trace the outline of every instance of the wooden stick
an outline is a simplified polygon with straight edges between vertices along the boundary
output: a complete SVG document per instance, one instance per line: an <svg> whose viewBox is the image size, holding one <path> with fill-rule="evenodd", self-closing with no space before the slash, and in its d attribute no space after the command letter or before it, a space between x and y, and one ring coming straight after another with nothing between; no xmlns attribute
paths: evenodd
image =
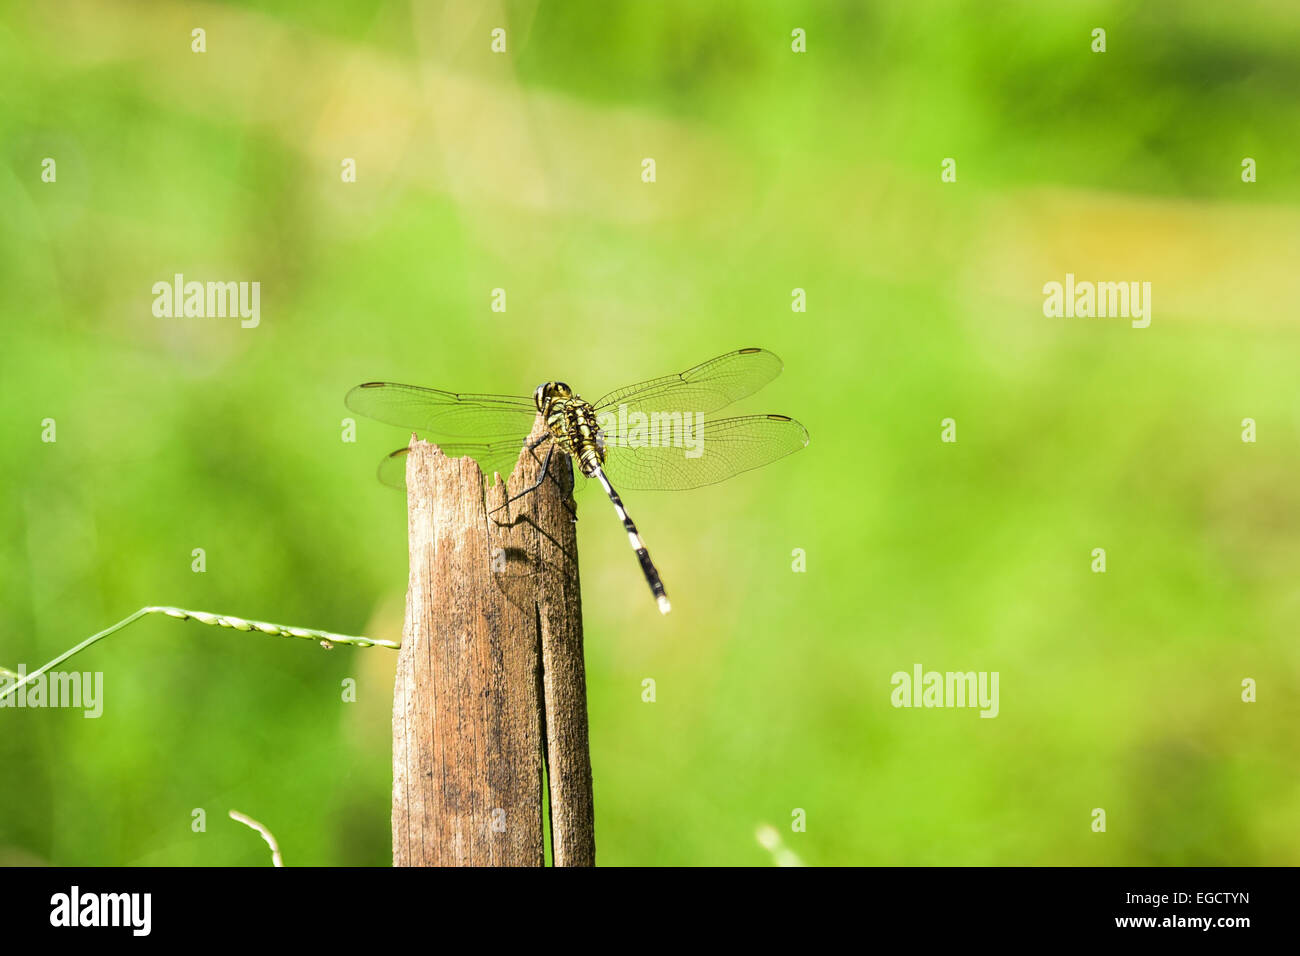
<svg viewBox="0 0 1300 956"><path fill-rule="evenodd" d="M551 458L550 475L535 491L495 513L508 497L501 482L485 489L479 466L470 458L447 458L436 446L412 438L407 466L410 566L406 620L394 691L392 824L394 865L539 865L543 864L542 772L547 768L555 865L594 865L594 831L577 554L566 458L558 452ZM514 494L537 483L546 453L525 448L507 485ZM545 432L539 417L532 439Z"/></svg>

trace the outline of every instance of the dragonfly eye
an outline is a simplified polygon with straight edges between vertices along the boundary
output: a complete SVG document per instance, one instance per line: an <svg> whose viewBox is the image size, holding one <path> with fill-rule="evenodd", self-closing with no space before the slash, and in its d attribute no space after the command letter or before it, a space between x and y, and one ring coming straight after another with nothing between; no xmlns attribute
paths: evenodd
<svg viewBox="0 0 1300 956"><path fill-rule="evenodd" d="M556 399L564 399L573 397L573 393L567 384L560 382L548 382L538 387L534 395L534 401L539 411L545 413L548 405Z"/></svg>

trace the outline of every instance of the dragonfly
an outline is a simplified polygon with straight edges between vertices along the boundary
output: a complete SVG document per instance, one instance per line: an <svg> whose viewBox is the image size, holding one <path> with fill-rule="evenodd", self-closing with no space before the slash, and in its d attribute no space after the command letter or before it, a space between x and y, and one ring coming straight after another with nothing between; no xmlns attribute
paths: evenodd
<svg viewBox="0 0 1300 956"><path fill-rule="evenodd" d="M742 347L675 374L615 389L593 402L586 402L565 382L553 381L539 385L532 396L462 393L389 382L368 382L352 388L344 399L348 408L366 417L430 436L448 457L470 456L476 459L490 482L494 473L509 476L540 413L546 426L543 434L528 446L535 454L544 444L547 448L539 482L508 499L506 505L536 490L550 473L551 458L558 450L584 478L597 480L619 516L661 614L672 608L660 575L614 484L628 490L686 490L713 484L767 464L809 445L807 428L791 417L774 413L717 419L705 417L759 390L782 372L783 362L771 350ZM404 489L407 447L388 454L378 469L381 482Z"/></svg>

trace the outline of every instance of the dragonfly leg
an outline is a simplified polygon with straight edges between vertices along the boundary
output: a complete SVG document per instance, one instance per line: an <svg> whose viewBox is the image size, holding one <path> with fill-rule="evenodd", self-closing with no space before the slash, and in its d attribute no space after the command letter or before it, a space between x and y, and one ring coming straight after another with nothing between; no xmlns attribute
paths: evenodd
<svg viewBox="0 0 1300 956"><path fill-rule="evenodd" d="M548 468L552 453L556 446L552 445L548 452L547 458L542 471L543 479L539 479L538 483L534 488L538 487L546 476L549 476L561 493L566 506L576 522L577 519L576 506L572 499L572 492L576 485L574 477L572 457L567 456L570 473L570 485L567 490ZM553 436L547 434L540 437L528 446L531 451Z"/></svg>
<svg viewBox="0 0 1300 956"><path fill-rule="evenodd" d="M542 466L542 473L535 484L523 490L509 498L501 505L488 513L493 514L519 499L533 492L545 481L549 471L549 467L555 448L553 444L548 450L546 457ZM529 446L530 452L541 441Z"/></svg>
<svg viewBox="0 0 1300 956"><path fill-rule="evenodd" d="M541 474L537 481L531 486L512 496L500 506L488 513L493 514L519 499L535 491L549 477L555 484L562 494L565 505L570 512L575 523L577 519L576 504L572 500L572 491L574 484L572 465L572 459L569 457L570 477L570 485L567 489L550 470L550 464L556 446L552 443L543 462ZM552 436L545 435L527 446L530 452Z"/></svg>
<svg viewBox="0 0 1300 956"><path fill-rule="evenodd" d="M570 485L567 490L560 484L558 479L556 479L552 476L561 492L565 506L570 512L573 521L576 523L578 519L576 507L576 503L573 498L573 491L576 487L576 480L574 470L573 460L571 456L567 456L570 474Z"/></svg>

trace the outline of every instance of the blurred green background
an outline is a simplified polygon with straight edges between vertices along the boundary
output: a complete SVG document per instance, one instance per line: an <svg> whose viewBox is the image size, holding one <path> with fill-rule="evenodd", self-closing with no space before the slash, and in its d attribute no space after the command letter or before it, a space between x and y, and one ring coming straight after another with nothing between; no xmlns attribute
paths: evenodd
<svg viewBox="0 0 1300 956"><path fill-rule="evenodd" d="M0 19L0 367L6 410L0 421L0 664L32 668L144 604L170 604L371 636L400 637L406 570L404 501L373 478L378 458L405 440L400 430L361 420L356 443L341 441L345 391L371 378L520 394L558 376L589 397L747 345L774 349L787 371L737 411L789 413L808 425L813 444L773 466L694 493L625 495L673 594L674 614L660 619L608 506L585 495L580 535L599 861L604 864L771 864L755 830L770 823L805 864L1294 864L1300 861L1300 580L1300 419L1296 367L1300 286L1300 12L1289 3L669 3L18 3ZM159 618L141 621L68 665L106 674L103 718L68 710L0 710L0 863L266 865L266 846L224 813L235 807L270 826L289 864L388 864L392 654L232 633ZM261 324L153 317L151 285L179 271L196 280L261 281ZM1000 672L1001 714L891 708L890 674L912 668ZM1042 286L1069 271L1083 279L1152 281L1153 321L1044 318ZM507 29L507 54L489 52L494 27ZM1242 157L1258 161L1258 183L1241 182ZM355 705L339 700L344 677L360 683ZM807 314L791 313L791 289L807 290ZM1258 703L1240 702L1242 679L1258 681ZM358 182L341 183L342 158L356 158ZM42 158L57 159L57 183L40 181ZM507 289L508 312L490 311L492 289ZM207 833L190 832L194 807L208 811ZM807 53L791 52L791 29L807 30ZM207 53L191 53L192 28L206 29ZM657 183L641 182L642 158L656 158ZM959 441L940 443L940 421L952 417ZM956 159L958 182L940 182L943 158ZM57 444L39 440L44 418L57 420ZM1093 807L1107 811L1107 833L1090 831ZM1107 52L1091 52L1093 28L1107 29ZM1090 571L1095 547L1107 549L1107 573ZM807 811L807 833L789 831L794 809Z"/></svg>

